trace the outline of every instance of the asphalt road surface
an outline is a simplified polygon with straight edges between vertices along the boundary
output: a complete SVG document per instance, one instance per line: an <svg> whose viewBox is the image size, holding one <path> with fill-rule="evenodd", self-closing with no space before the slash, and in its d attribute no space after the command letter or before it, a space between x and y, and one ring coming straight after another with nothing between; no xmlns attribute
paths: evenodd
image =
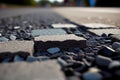
<svg viewBox="0 0 120 80"><path fill-rule="evenodd" d="M48 14L52 12L56 11L55 12L64 17L74 22L79 24L84 23L101 23L112 24L120 27L120 8L87 8L71 7L64 7L60 8L14 8L0 9L0 19L2 18L14 16L29 14L38 13L36 14L42 13L44 14L40 14L41 16L46 14L43 13L48 13L47 15L50 15Z"/></svg>

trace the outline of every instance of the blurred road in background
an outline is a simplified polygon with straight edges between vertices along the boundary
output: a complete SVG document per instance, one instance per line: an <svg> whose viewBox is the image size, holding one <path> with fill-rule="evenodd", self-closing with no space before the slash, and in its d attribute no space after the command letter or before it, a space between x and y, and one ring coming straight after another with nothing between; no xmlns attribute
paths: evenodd
<svg viewBox="0 0 120 80"><path fill-rule="evenodd" d="M15 16L21 15L34 13L38 13L38 14L42 12L42 13L46 13L46 10L49 15L49 11L51 12L52 10L56 12L66 18L67 18L72 21L79 24L84 23L101 23L112 24L120 27L120 8L87 8L71 7L63 7L59 8L14 8L0 9L0 18Z"/></svg>

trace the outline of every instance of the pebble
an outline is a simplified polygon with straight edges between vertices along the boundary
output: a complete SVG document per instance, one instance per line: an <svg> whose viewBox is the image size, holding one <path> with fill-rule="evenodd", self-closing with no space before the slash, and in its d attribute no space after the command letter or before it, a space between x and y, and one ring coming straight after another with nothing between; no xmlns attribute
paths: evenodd
<svg viewBox="0 0 120 80"><path fill-rule="evenodd" d="M118 61L114 61L110 63L109 68L114 74L120 77L120 62Z"/></svg>
<svg viewBox="0 0 120 80"><path fill-rule="evenodd" d="M98 44L98 42L94 40L88 40L87 43L88 46L97 46Z"/></svg>
<svg viewBox="0 0 120 80"><path fill-rule="evenodd" d="M87 70L87 67L85 63L81 62L77 63L75 63L73 64L73 68L75 68L75 71L79 72L83 72Z"/></svg>
<svg viewBox="0 0 120 80"><path fill-rule="evenodd" d="M32 56L28 56L27 61L28 62L41 61L45 61L51 59L49 57L45 56L40 56L36 57Z"/></svg>
<svg viewBox="0 0 120 80"><path fill-rule="evenodd" d="M73 52L65 52L67 55L71 56L75 56L77 55Z"/></svg>
<svg viewBox="0 0 120 80"><path fill-rule="evenodd" d="M9 39L4 37L0 37L0 42L5 42L9 40Z"/></svg>
<svg viewBox="0 0 120 80"><path fill-rule="evenodd" d="M66 76L69 77L74 75L74 72L72 68L65 68L64 71Z"/></svg>
<svg viewBox="0 0 120 80"><path fill-rule="evenodd" d="M109 69L120 68L120 62L118 61L112 61L109 65Z"/></svg>
<svg viewBox="0 0 120 80"><path fill-rule="evenodd" d="M111 73L107 71L102 71L104 70L100 71L100 74L103 75L103 80L115 80L113 79L112 78L112 73Z"/></svg>
<svg viewBox="0 0 120 80"><path fill-rule="evenodd" d="M20 29L20 26L15 26L14 28L15 30Z"/></svg>
<svg viewBox="0 0 120 80"><path fill-rule="evenodd" d="M102 80L102 75L100 73L94 72L87 72L83 74L83 79L86 80Z"/></svg>
<svg viewBox="0 0 120 80"><path fill-rule="evenodd" d="M107 68L112 61L110 58L98 55L96 58L96 64L101 67L103 68Z"/></svg>
<svg viewBox="0 0 120 80"><path fill-rule="evenodd" d="M120 76L120 69L119 69L115 71L115 73L119 78Z"/></svg>
<svg viewBox="0 0 120 80"><path fill-rule="evenodd" d="M62 55L61 58L66 61L68 60L72 60L72 57L68 55Z"/></svg>
<svg viewBox="0 0 120 80"><path fill-rule="evenodd" d="M49 57L45 56L39 56L37 57L36 57L38 61L45 61L51 59Z"/></svg>
<svg viewBox="0 0 120 80"><path fill-rule="evenodd" d="M116 55L115 50L114 50L111 48L107 46L103 46L103 48L98 51L98 54L101 55L109 57Z"/></svg>
<svg viewBox="0 0 120 80"><path fill-rule="evenodd" d="M0 38L2 36L1 32L0 34Z"/></svg>
<svg viewBox="0 0 120 80"><path fill-rule="evenodd" d="M60 48L56 47L51 48L47 49L47 52L51 53L49 54L54 54L60 51Z"/></svg>
<svg viewBox="0 0 120 80"><path fill-rule="evenodd" d="M44 56L49 54L46 52L37 52L36 51L35 56Z"/></svg>
<svg viewBox="0 0 120 80"><path fill-rule="evenodd" d="M14 62L19 62L24 61L24 59L18 55L16 55L14 59Z"/></svg>
<svg viewBox="0 0 120 80"><path fill-rule="evenodd" d="M120 42L115 42L112 44L112 48L115 50L118 48L120 48Z"/></svg>
<svg viewBox="0 0 120 80"><path fill-rule="evenodd" d="M82 34L80 31L76 30L78 31L74 31L74 34L78 36L82 36L81 37L85 34Z"/></svg>
<svg viewBox="0 0 120 80"><path fill-rule="evenodd" d="M68 65L66 61L61 58L58 58L57 60L59 64L63 66L67 66Z"/></svg>
<svg viewBox="0 0 120 80"><path fill-rule="evenodd" d="M63 53L61 52L58 53L55 53L55 54L50 57L52 58L56 58L66 54Z"/></svg>
<svg viewBox="0 0 120 80"><path fill-rule="evenodd" d="M32 56L28 56L26 61L28 62L32 62L37 61L37 58Z"/></svg>
<svg viewBox="0 0 120 80"><path fill-rule="evenodd" d="M10 58L7 58L3 60L2 63L8 63L10 60Z"/></svg>
<svg viewBox="0 0 120 80"><path fill-rule="evenodd" d="M11 34L10 37L11 40L16 40L17 37Z"/></svg>
<svg viewBox="0 0 120 80"><path fill-rule="evenodd" d="M117 48L116 51L116 53L120 54L120 48Z"/></svg>
<svg viewBox="0 0 120 80"><path fill-rule="evenodd" d="M101 36L105 38L107 38L107 36L104 32Z"/></svg>
<svg viewBox="0 0 120 80"><path fill-rule="evenodd" d="M93 67L91 67L91 69L90 67L88 71L91 72L100 72L100 69Z"/></svg>

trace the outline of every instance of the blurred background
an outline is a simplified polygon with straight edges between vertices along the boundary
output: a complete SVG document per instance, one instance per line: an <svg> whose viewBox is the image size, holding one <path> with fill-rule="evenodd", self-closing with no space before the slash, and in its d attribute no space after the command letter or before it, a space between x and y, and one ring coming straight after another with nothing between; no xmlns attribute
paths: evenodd
<svg viewBox="0 0 120 80"><path fill-rule="evenodd" d="M0 7L5 8L3 7L12 6L29 6L44 7L58 7L67 6L82 7L120 7L120 0L0 0Z"/></svg>

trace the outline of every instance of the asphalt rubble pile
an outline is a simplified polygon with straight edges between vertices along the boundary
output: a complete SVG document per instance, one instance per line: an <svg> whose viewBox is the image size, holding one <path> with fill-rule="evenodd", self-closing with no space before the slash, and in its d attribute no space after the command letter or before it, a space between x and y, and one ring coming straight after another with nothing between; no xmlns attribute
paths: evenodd
<svg viewBox="0 0 120 80"><path fill-rule="evenodd" d="M120 42L114 42L111 40L111 36L112 34L107 35L103 33L101 36L94 35L88 32L86 32L77 28L75 29L66 29L67 33L71 33L77 35L77 36L81 36L87 39L87 47L82 49L78 48L74 48L69 50L63 51L58 47L52 47L43 52L36 52L35 51L34 56L29 56L25 59L22 57L18 55L16 55L13 59L9 59L9 58L3 60L2 63L15 62L27 61L26 62L44 61L52 59L56 59L61 66L61 68L64 73L66 77L66 80L119 80L120 78ZM38 27L36 29L47 29L52 27L48 27L52 22L46 25L44 25L44 24L49 21L43 21L35 20L39 22L33 23L30 23L30 21L29 21L21 19L24 18L19 16L17 17L20 21L17 21L16 18L11 18L3 20L0 20L0 42L10 41L17 40L32 40L35 38L31 35L31 31L35 29L34 27L32 26L36 26L34 24L37 26L41 26L43 27ZM23 25L20 24L20 22L23 21ZM6 25L5 29L4 26L1 24L5 24ZM14 20L16 21L13 25L13 22ZM34 21L34 18L31 22L35 22ZM69 23L67 22L60 22L63 23ZM37 24L40 22L41 22L41 24ZM53 22L56 23L57 23L57 21ZM63 21L62 18L61 21ZM11 23L9 22L12 21ZM7 23L9 24L6 24ZM24 27L21 27L22 26Z"/></svg>

